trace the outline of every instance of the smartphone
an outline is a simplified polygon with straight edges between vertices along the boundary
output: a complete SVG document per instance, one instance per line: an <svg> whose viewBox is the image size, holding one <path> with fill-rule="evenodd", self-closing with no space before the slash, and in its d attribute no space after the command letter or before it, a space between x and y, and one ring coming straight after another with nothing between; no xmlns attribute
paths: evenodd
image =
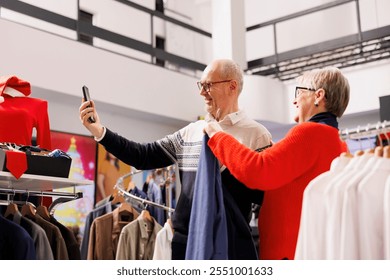
<svg viewBox="0 0 390 280"><path fill-rule="evenodd" d="M82 88L83 92L83 96L85 101L91 101L91 100L88 87L87 86L83 86ZM95 120L93 116L91 117L89 117L88 120L90 123L95 123ZM91 107L91 105L87 106L90 107Z"/></svg>

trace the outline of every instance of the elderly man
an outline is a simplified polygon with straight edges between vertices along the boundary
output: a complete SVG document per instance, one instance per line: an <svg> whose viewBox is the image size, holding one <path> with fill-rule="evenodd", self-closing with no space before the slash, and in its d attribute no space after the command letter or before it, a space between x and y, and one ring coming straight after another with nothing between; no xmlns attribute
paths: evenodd
<svg viewBox="0 0 390 280"><path fill-rule="evenodd" d="M98 142L104 146L106 150L118 157L122 161L138 169L147 170L171 165L177 163L182 187L172 219L174 234L172 242L172 259L184 259L185 255L194 184L198 165L205 125L205 121L201 120L190 124L174 133L154 142L146 144L136 143L118 135L102 125L95 108L92 100L89 108L90 102L83 102L80 107L80 119L83 124L92 134ZM271 144L271 136L264 126L249 118L238 106L238 99L243 87L243 73L238 64L228 59L218 59L209 64L205 69L198 84L200 95L205 99L205 108L207 112L206 121L211 120L217 121L224 131L232 135L239 141L253 150L258 150ZM249 225L252 202L260 204L262 200L262 192L249 190L232 176L227 169L222 170L222 182L228 189L231 195L230 201L225 203L234 204L227 207L229 259L257 259L257 253L251 237ZM96 122L91 124L88 120L91 115L95 117ZM207 215L207 208L204 213Z"/></svg>

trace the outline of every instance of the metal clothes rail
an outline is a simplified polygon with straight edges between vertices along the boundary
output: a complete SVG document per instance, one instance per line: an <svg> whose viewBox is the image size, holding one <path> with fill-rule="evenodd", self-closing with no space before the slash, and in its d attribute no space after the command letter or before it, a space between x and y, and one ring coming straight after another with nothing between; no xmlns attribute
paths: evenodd
<svg viewBox="0 0 390 280"><path fill-rule="evenodd" d="M137 201L138 202L144 205L148 205L156 207L161 208L171 213L175 211L175 209L169 207L164 205L159 204L149 200L141 198L137 196L130 193L124 189L123 182L125 178L132 176L136 174L144 172L144 170L136 170L131 172L130 172L122 176L118 179L116 185L113 187L116 189L125 196Z"/></svg>
<svg viewBox="0 0 390 280"><path fill-rule="evenodd" d="M373 125L369 124L365 126L359 126L353 129L346 129L340 130L339 134L342 139L358 139L364 137L372 136L381 134L385 134L387 137L387 133L390 132L390 122L388 121L383 121Z"/></svg>

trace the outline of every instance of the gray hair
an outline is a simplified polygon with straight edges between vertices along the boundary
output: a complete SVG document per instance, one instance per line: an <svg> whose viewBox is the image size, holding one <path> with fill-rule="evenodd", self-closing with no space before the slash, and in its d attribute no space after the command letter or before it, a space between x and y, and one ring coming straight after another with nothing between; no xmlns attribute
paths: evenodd
<svg viewBox="0 0 390 280"><path fill-rule="evenodd" d="M223 79L233 79L237 81L238 85L238 93L240 94L243 88L243 71L238 63L234 62L233 60L227 59L223 59L222 61L221 59L220 78Z"/></svg>
<svg viewBox="0 0 390 280"><path fill-rule="evenodd" d="M312 88L317 89L321 88L325 90L326 104L326 110L331 113L332 113L338 117L341 117L345 111L349 102L350 96L350 89L348 81L338 68L334 67L326 67L322 69L315 69L305 73L297 79L300 81L300 82Z"/></svg>

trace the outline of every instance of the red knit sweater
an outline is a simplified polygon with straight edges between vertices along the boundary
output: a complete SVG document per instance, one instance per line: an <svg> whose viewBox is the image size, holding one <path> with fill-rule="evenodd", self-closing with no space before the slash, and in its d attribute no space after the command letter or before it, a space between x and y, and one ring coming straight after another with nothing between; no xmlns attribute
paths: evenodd
<svg viewBox="0 0 390 280"><path fill-rule="evenodd" d="M51 149L51 144L50 127L48 113L48 105L47 101L36 98L26 97L16 97L4 96L5 99L3 103L0 103L0 142L12 142L21 145L31 145L33 133L33 128L35 128L37 132L37 144L41 147L47 149Z"/></svg>
<svg viewBox="0 0 390 280"><path fill-rule="evenodd" d="M330 169L330 165L333 159L347 149L345 143L340 140L338 130L328 125L308 122L296 126L289 131L284 139L260 153L254 152L241 144L228 134L219 132L210 139L208 144L215 155L231 172L236 178L250 188L264 190L265 194L259 217L260 247L260 259L273 259L294 258L299 226L303 194L304 190L310 181L320 174Z"/></svg>

